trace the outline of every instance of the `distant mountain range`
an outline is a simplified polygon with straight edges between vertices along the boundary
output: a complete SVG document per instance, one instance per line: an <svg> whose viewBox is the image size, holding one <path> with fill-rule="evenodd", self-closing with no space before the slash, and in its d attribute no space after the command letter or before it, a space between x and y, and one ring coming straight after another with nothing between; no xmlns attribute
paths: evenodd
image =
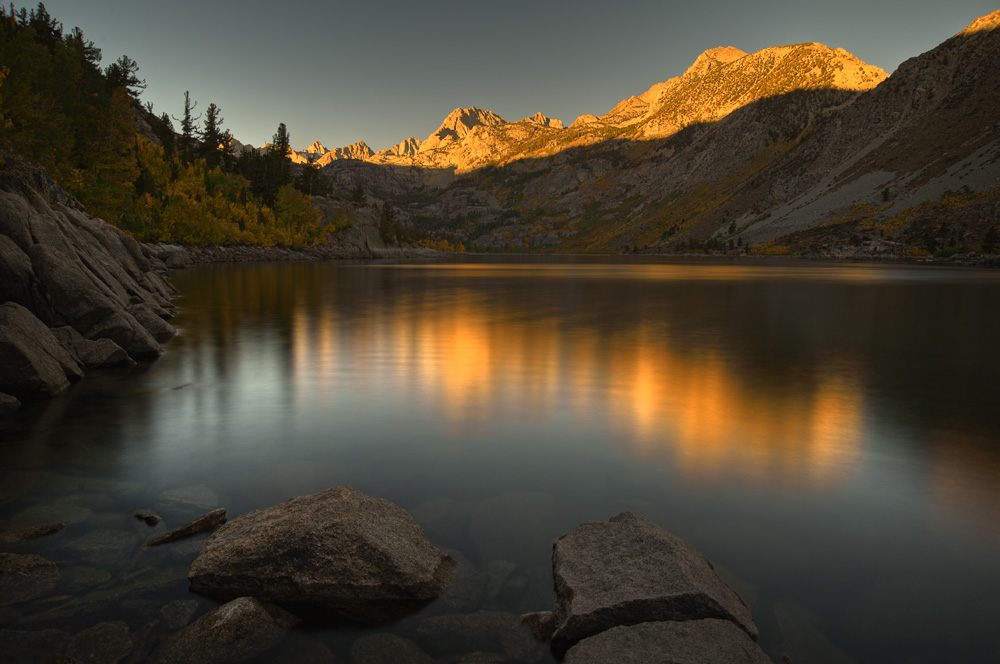
<svg viewBox="0 0 1000 664"><path fill-rule="evenodd" d="M341 188L361 187L398 208L404 220L434 234L485 251L684 252L694 250L811 253L836 256L949 256L959 252L995 252L1000 197L1000 11L981 18L935 49L904 62L892 76L842 50L811 43L774 47L749 54L731 46L704 51L685 73L622 101L604 115L583 115L568 126L540 114L511 123L487 109L457 108L423 141L411 137L376 153L362 142L329 151L318 142L289 156L298 163L315 162Z"/></svg>

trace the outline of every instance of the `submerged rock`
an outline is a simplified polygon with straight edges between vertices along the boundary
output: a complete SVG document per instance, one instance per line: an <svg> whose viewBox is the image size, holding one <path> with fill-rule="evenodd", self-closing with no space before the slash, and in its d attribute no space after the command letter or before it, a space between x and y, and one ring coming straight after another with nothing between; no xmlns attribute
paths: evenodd
<svg viewBox="0 0 1000 664"><path fill-rule="evenodd" d="M66 524L62 522L56 522L31 527L18 532L5 534L0 537L0 543L5 544L11 544L28 541L35 540L58 532L64 528Z"/></svg>
<svg viewBox="0 0 1000 664"><path fill-rule="evenodd" d="M351 648L351 664L396 664L402 662L410 664L434 664L435 660L431 657L412 641L404 637L386 633L376 633L362 636L355 640Z"/></svg>
<svg viewBox="0 0 1000 664"><path fill-rule="evenodd" d="M125 562L135 551L141 540L136 534L120 530L103 528L89 532L65 545L65 550L85 561L99 568L113 568Z"/></svg>
<svg viewBox="0 0 1000 664"><path fill-rule="evenodd" d="M342 618L356 622L376 623L395 619L418 608L445 592L456 565L454 560L426 541L420 528L408 513L388 501L372 498L348 487L336 487L311 495L296 497L270 508L247 513L220 527L207 541L200 555L190 567L191 590L221 600L247 595L267 601L308 605L323 608Z"/></svg>
<svg viewBox="0 0 1000 664"><path fill-rule="evenodd" d="M277 607L259 601L250 597L241 597L216 608L173 636L154 654L152 661L157 664L216 664L247 661L254 658L278 644L298 621L293 615Z"/></svg>
<svg viewBox="0 0 1000 664"><path fill-rule="evenodd" d="M37 662L48 657L55 657L64 651L70 637L68 633L55 629L34 630L4 629L0 631L0 654L5 662Z"/></svg>
<svg viewBox="0 0 1000 664"><path fill-rule="evenodd" d="M66 655L89 664L117 664L126 658L133 650L134 646L132 636L128 626L122 621L100 623L79 633L72 639L67 648Z"/></svg>
<svg viewBox="0 0 1000 664"><path fill-rule="evenodd" d="M58 567L55 563L34 554L0 553L0 606L31 600L48 594L57 586L60 577Z"/></svg>
<svg viewBox="0 0 1000 664"><path fill-rule="evenodd" d="M197 519L169 532L152 537L146 542L146 546L156 546L189 538L212 530L226 521L226 508L219 508Z"/></svg>
<svg viewBox="0 0 1000 664"><path fill-rule="evenodd" d="M17 398L11 395L3 393L0 393L0 417L5 417L10 415L19 409L22 404Z"/></svg>
<svg viewBox="0 0 1000 664"><path fill-rule="evenodd" d="M578 641L615 627L658 621L678 621L718 618L732 622L756 641L758 631L748 608L739 595L719 578L710 562L691 545L661 528L645 517L626 511L607 522L587 521L556 541L553 548L553 570L557 599L552 647L557 654L564 652Z"/></svg>
<svg viewBox="0 0 1000 664"><path fill-rule="evenodd" d="M179 629L188 625L191 621L198 609L199 602L196 600L176 600L169 603L162 608L160 612L160 616L169 629Z"/></svg>
<svg viewBox="0 0 1000 664"><path fill-rule="evenodd" d="M615 627L580 641L568 650L562 664L605 664L612 661L618 664L774 664L771 660L749 636L732 622L718 619L705 619L680 622L651 622L630 626Z"/></svg>
<svg viewBox="0 0 1000 664"><path fill-rule="evenodd" d="M542 658L544 650L516 614L498 611L479 611L474 613L433 616L420 621L416 628L415 635L425 647L446 652L453 655L475 652L503 653L509 660L521 662L534 662Z"/></svg>

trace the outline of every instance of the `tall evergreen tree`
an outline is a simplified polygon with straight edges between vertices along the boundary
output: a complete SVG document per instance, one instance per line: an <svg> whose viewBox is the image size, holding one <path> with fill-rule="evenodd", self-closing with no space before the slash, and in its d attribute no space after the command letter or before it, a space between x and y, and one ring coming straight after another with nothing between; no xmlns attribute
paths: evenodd
<svg viewBox="0 0 1000 664"><path fill-rule="evenodd" d="M222 128L223 119L220 115L220 108L214 103L210 103L205 114L204 128L201 133L200 151L208 166L213 167L220 165L228 166L229 162L228 158L230 151L232 140L230 133Z"/></svg>
<svg viewBox="0 0 1000 664"><path fill-rule="evenodd" d="M201 116L193 117L193 110L197 106L197 102L192 102L189 91L185 91L184 113L182 119L174 118L174 120L180 123L181 129L181 134L179 144L179 151L186 161L190 161L196 144L196 134L195 123L199 120Z"/></svg>
<svg viewBox="0 0 1000 664"><path fill-rule="evenodd" d="M284 123L279 123L277 131L272 138L271 151L278 154L282 157L286 157L291 148L290 143L290 136Z"/></svg>

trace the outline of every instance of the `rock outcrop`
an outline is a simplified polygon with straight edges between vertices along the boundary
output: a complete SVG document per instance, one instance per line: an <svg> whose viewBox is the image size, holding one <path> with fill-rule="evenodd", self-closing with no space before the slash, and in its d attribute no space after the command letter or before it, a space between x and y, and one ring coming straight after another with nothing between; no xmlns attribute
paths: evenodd
<svg viewBox="0 0 1000 664"><path fill-rule="evenodd" d="M189 578L193 591L221 600L250 595L264 601L322 608L347 621L377 623L393 620L428 603L446 590L456 562L427 542L415 521L405 511L388 501L371 498L349 487L336 487L311 495L293 498L272 508L249 512L220 527L207 541L200 555L190 567Z"/></svg>
<svg viewBox="0 0 1000 664"><path fill-rule="evenodd" d="M671 622L714 619L727 621L739 628L752 643L757 637L757 628L745 603L715 572L711 563L689 544L636 513L625 512L606 522L587 521L556 541L553 548L553 570L557 599L552 647L559 655L580 641L614 628L653 622Z"/></svg>
<svg viewBox="0 0 1000 664"><path fill-rule="evenodd" d="M82 376L83 368L130 362L130 358L154 357L162 351L160 344L175 334L167 320L174 310L169 300L174 291L165 278L165 268L127 234L86 214L79 203L40 171L8 158L0 166L0 301L4 302L0 332L0 392L8 392L22 400L54 395Z"/></svg>

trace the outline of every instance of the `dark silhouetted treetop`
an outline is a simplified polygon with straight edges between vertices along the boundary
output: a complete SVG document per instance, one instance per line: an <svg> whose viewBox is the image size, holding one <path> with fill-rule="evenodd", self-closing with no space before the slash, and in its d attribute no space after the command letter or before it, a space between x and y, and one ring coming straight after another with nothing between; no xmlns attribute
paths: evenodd
<svg viewBox="0 0 1000 664"><path fill-rule="evenodd" d="M120 87L125 88L129 95L137 98L147 86L145 80L138 78L137 73L139 68L137 63L126 55L122 55L120 58L106 68L105 73L110 89L113 90Z"/></svg>

